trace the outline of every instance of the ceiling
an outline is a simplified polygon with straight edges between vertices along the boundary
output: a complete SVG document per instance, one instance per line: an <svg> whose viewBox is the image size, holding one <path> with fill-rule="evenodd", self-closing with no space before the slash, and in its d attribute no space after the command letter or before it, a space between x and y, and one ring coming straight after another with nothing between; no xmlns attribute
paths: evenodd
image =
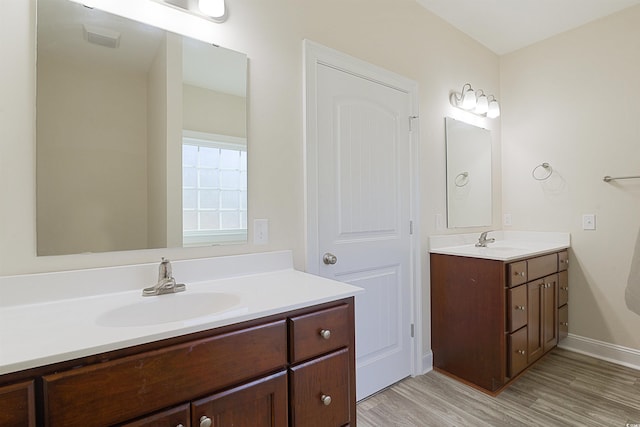
<svg viewBox="0 0 640 427"><path fill-rule="evenodd" d="M419 4L440 17L499 55L508 53L629 7L640 4L640 0L416 0Z"/></svg>

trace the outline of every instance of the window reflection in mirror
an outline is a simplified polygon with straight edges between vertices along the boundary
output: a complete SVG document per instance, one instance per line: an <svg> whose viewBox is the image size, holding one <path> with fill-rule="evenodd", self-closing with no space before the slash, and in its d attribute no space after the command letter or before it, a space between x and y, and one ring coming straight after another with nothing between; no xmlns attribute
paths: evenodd
<svg viewBox="0 0 640 427"><path fill-rule="evenodd" d="M446 130L447 218L447 224L449 228L481 226L490 226L492 222L491 147L491 131L451 118L445 118Z"/></svg>
<svg viewBox="0 0 640 427"><path fill-rule="evenodd" d="M214 135L219 142L233 142L246 163L246 55L185 37L66 0L37 0L37 90L36 103L37 245L38 255L54 255L182 246L190 223L183 219L183 131L195 135ZM237 221L231 233L200 231L209 235L205 239L187 238L184 242L189 245L207 245L246 241L246 165L234 188L238 199L232 203L225 192L218 209L234 209Z"/></svg>

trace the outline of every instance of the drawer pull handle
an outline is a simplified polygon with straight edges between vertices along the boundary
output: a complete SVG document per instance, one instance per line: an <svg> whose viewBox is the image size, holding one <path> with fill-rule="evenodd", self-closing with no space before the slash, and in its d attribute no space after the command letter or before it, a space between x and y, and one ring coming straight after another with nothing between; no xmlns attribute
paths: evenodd
<svg viewBox="0 0 640 427"><path fill-rule="evenodd" d="M328 340L329 339L331 335L331 331L327 329L322 329L319 333L322 338L326 340Z"/></svg>
<svg viewBox="0 0 640 427"><path fill-rule="evenodd" d="M517 353L521 355L525 355L526 354L525 350L517 350Z"/></svg>
<svg viewBox="0 0 640 427"><path fill-rule="evenodd" d="M566 291L568 291L569 288L567 287L561 287L561 290Z"/></svg>
<svg viewBox="0 0 640 427"><path fill-rule="evenodd" d="M524 277L525 275L525 273L523 272L516 272L518 271L514 272L514 276L520 276Z"/></svg>
<svg viewBox="0 0 640 427"><path fill-rule="evenodd" d="M560 322L560 325L563 326L568 326L568 322Z"/></svg>
<svg viewBox="0 0 640 427"><path fill-rule="evenodd" d="M321 395L321 399L322 403L326 406L328 406L330 405L332 401L331 396L323 394Z"/></svg>
<svg viewBox="0 0 640 427"><path fill-rule="evenodd" d="M200 427L210 427L212 426L212 422L211 418L210 418L205 415L200 418Z"/></svg>
<svg viewBox="0 0 640 427"><path fill-rule="evenodd" d="M516 305L515 308L517 310L523 310L523 311L525 310L525 306L521 305Z"/></svg>
<svg viewBox="0 0 640 427"><path fill-rule="evenodd" d="M183 424L179 424L175 427L184 427L184 425Z"/></svg>

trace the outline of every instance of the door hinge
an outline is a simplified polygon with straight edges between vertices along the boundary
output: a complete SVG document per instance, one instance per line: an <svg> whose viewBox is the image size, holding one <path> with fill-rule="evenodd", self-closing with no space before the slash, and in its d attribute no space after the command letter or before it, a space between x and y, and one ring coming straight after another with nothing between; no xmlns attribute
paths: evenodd
<svg viewBox="0 0 640 427"><path fill-rule="evenodd" d="M417 119L420 117L418 116L409 116L409 129L410 133L412 130L412 123L413 119Z"/></svg>
<svg viewBox="0 0 640 427"><path fill-rule="evenodd" d="M411 219L409 222L409 234L412 235L413 235L413 222Z"/></svg>
<svg viewBox="0 0 640 427"><path fill-rule="evenodd" d="M415 336L415 331L414 324L411 324L411 338L414 338Z"/></svg>

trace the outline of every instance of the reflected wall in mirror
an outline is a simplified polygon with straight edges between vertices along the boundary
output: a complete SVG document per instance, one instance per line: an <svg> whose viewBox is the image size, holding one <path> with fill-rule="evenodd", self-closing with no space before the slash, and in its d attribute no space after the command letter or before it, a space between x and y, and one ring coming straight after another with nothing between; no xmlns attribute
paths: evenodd
<svg viewBox="0 0 640 427"><path fill-rule="evenodd" d="M217 244L246 241L247 219L247 178L246 107L247 57L243 54L208 44L66 0L37 0L37 94L36 99L37 255L54 255Z"/></svg>
<svg viewBox="0 0 640 427"><path fill-rule="evenodd" d="M446 128L446 158L447 190L447 223L449 228L481 226L488 226L492 225L491 144L491 131L448 117L445 120Z"/></svg>

